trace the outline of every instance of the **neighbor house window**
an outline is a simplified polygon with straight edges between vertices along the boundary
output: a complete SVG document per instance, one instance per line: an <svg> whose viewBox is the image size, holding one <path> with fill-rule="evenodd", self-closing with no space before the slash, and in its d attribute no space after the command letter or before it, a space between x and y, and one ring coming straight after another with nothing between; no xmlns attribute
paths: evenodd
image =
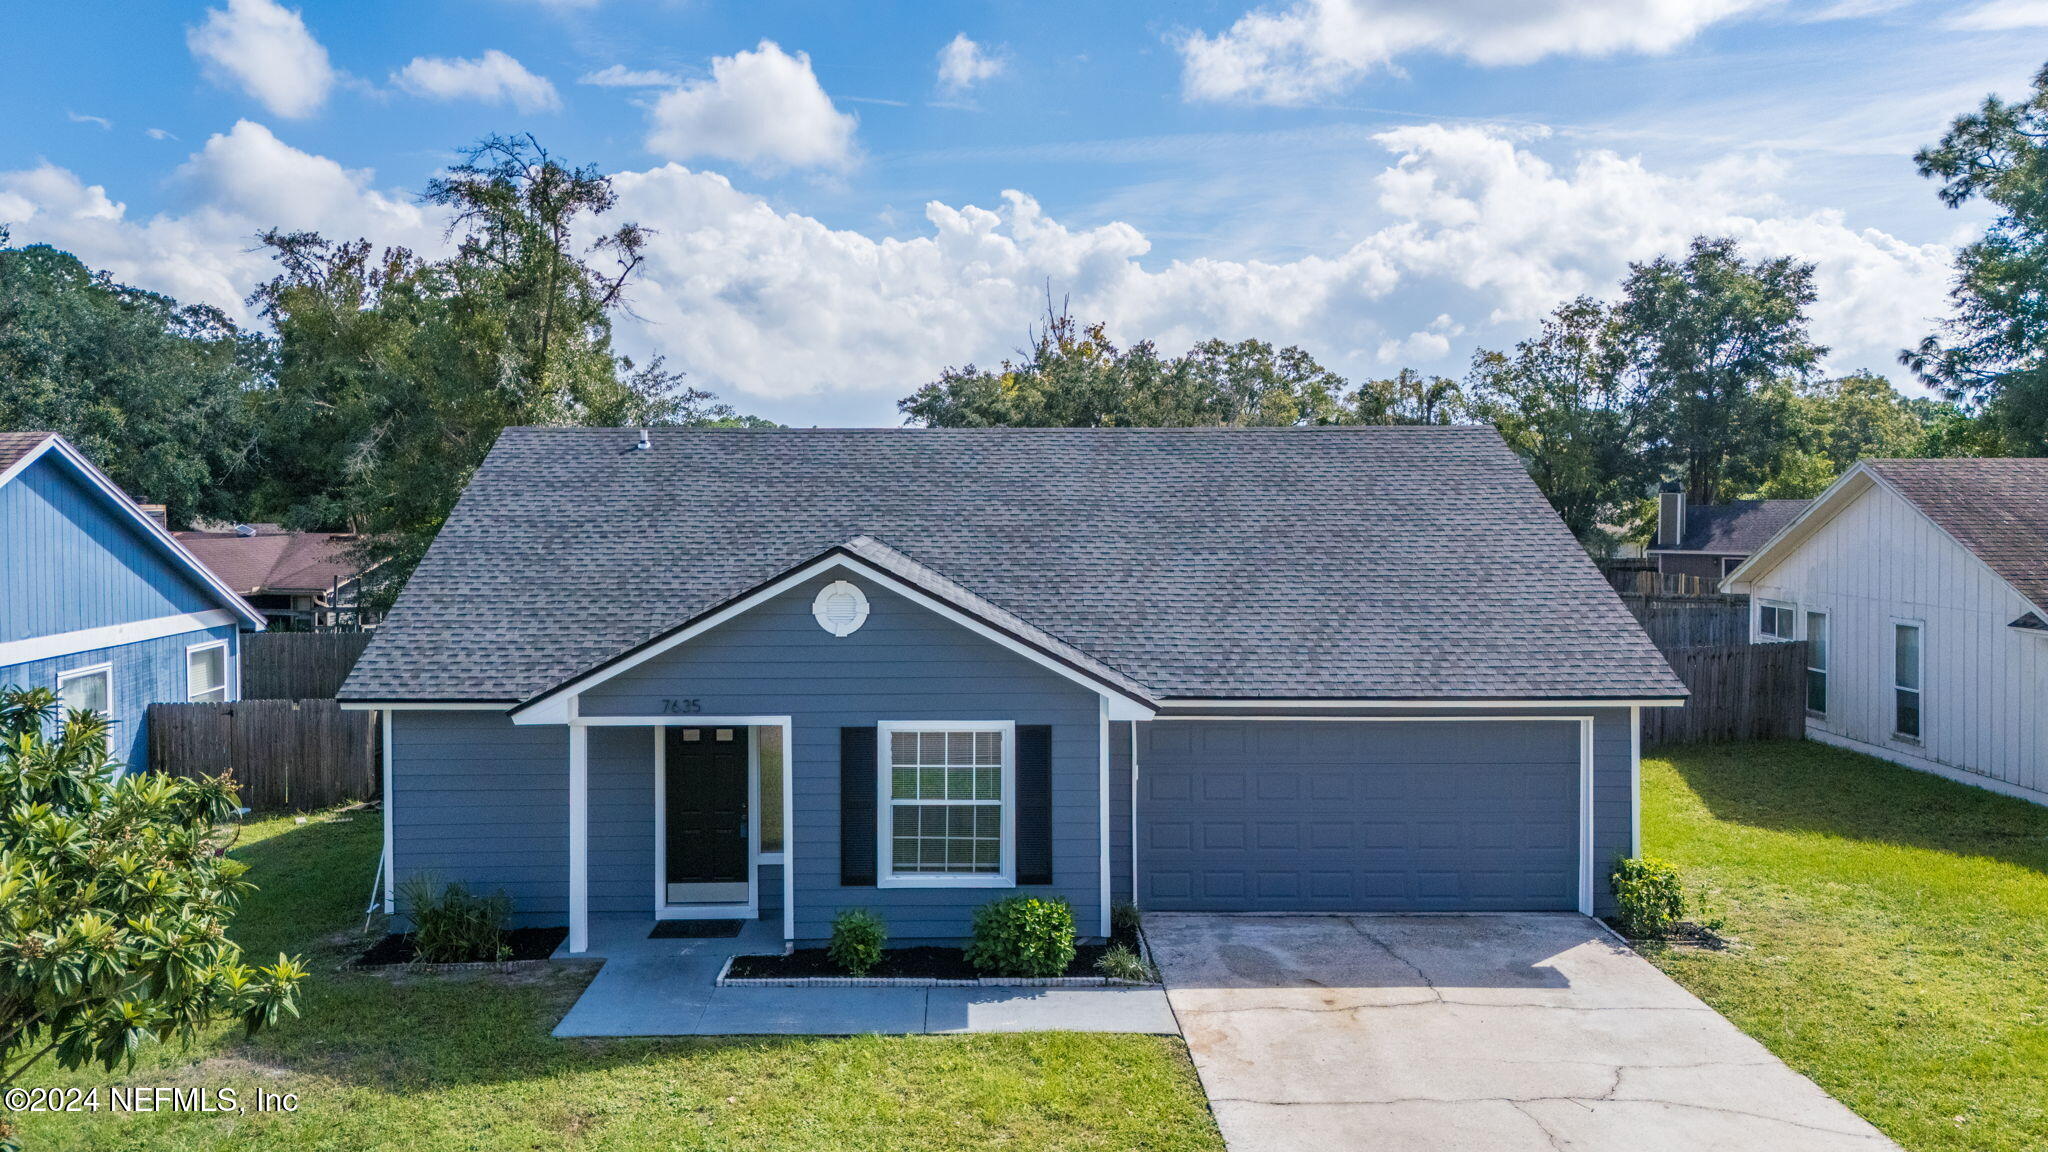
<svg viewBox="0 0 2048 1152"><path fill-rule="evenodd" d="M1809 713L1823 716L1827 713L1828 631L1828 619L1825 613L1809 611L1806 615L1808 654L1806 682L1806 708Z"/></svg>
<svg viewBox="0 0 2048 1152"><path fill-rule="evenodd" d="M1740 566L1745 557L1735 556L1721 557L1720 566L1721 574L1724 578Z"/></svg>
<svg viewBox="0 0 2048 1152"><path fill-rule="evenodd" d="M57 692L63 713L67 716L74 711L88 711L97 712L107 719L107 738L110 748L113 743L113 697L111 664L102 664L82 668L59 674L57 681Z"/></svg>
<svg viewBox="0 0 2048 1152"><path fill-rule="evenodd" d="M227 644L223 641L188 647L187 654L188 702L224 702L228 700Z"/></svg>
<svg viewBox="0 0 2048 1152"><path fill-rule="evenodd" d="M1901 737L1919 739L1921 735L1922 677L1922 630L1918 624L1894 623L1894 686L1895 708L1894 733Z"/></svg>
<svg viewBox="0 0 2048 1152"><path fill-rule="evenodd" d="M968 724L883 724L880 729L882 808L883 883L1005 885L1010 871L1011 804L1014 726L1006 721Z"/></svg>
<svg viewBox="0 0 2048 1152"><path fill-rule="evenodd" d="M1796 610L1790 606L1759 601L1758 618L1758 629L1760 637L1766 640L1796 640Z"/></svg>

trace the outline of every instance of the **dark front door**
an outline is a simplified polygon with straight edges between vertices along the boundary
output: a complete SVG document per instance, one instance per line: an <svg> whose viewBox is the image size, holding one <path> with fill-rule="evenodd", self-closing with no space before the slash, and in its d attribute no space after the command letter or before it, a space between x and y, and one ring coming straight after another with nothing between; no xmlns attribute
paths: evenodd
<svg viewBox="0 0 2048 1152"><path fill-rule="evenodd" d="M666 884L669 903L745 902L749 896L748 729L744 727L669 727L665 736L665 812Z"/></svg>

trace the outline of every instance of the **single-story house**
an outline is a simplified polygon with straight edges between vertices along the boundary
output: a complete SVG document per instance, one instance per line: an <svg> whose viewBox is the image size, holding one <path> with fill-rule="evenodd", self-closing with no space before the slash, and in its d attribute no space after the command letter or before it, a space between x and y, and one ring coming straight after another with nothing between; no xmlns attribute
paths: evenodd
<svg viewBox="0 0 2048 1152"><path fill-rule="evenodd" d="M1781 529L1807 509L1813 501L1801 499L1736 500L1714 505L1690 506L1682 485L1670 484L1659 492L1656 531L1645 555L1654 560L1661 575L1693 577L1711 586L1731 572Z"/></svg>
<svg viewBox="0 0 2048 1152"><path fill-rule="evenodd" d="M362 567L353 552L360 538L352 533L292 531L274 523L241 523L222 530L188 530L174 534L183 545L265 615L272 629L287 631L350 629L374 625L374 619L365 620L360 605Z"/></svg>
<svg viewBox="0 0 2048 1152"><path fill-rule="evenodd" d="M345 685L343 707L384 710L387 879L424 874L510 894L519 923L568 925L570 951L585 950L590 916L777 918L789 942L821 941L841 908L875 909L898 941L958 941L978 905L1013 892L1067 899L1086 937L1106 935L1114 902L1161 910L1262 911L1608 909L1608 867L1636 850L1638 710L1681 702L1684 688L1493 430L1474 426L1305 429L636 430L519 428L503 433Z"/></svg>
<svg viewBox="0 0 2048 1152"><path fill-rule="evenodd" d="M43 432L0 432L0 636L0 686L51 688L68 709L89 709L108 714L114 757L129 766L147 763L146 713L150 703L239 699L239 632L263 628L264 619L176 541L170 533L62 436Z"/></svg>
<svg viewBox="0 0 2048 1152"><path fill-rule="evenodd" d="M1809 646L1808 732L1813 738L2040 803L2048 799L2048 577L2048 459L1879 459L1860 462L1727 578L1726 589L1751 596L1753 636L1758 640L1805 640Z"/></svg>

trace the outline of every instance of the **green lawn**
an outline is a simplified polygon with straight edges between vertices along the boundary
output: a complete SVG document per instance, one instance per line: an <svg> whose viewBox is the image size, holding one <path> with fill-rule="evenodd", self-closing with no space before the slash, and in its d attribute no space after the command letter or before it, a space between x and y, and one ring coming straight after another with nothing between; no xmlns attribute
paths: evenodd
<svg viewBox="0 0 2048 1152"><path fill-rule="evenodd" d="M1182 1043L1172 1038L1072 1034L897 1038L561 1041L547 1035L590 977L584 965L519 976L410 977L341 973L336 966L354 947L382 830L374 813L341 813L297 824L289 817L252 823L238 849L262 890L242 909L234 934L257 957L295 950L313 962L299 1018L248 1041L224 1031L193 1052L153 1050L132 1073L50 1074L40 1083L233 1088L246 1102L260 1089L299 1094L296 1113L18 1116L29 1150L281 1150L758 1149L1105 1149L1214 1150L1222 1148Z"/></svg>
<svg viewBox="0 0 2048 1152"><path fill-rule="evenodd" d="M1787 742L1674 748L1643 762L1643 840L1646 853L1666 857L1715 891L1738 946L1722 954L1673 949L1652 955L1654 962L1912 1152L2020 1152L2048 1148L2048 810L1819 744Z"/></svg>

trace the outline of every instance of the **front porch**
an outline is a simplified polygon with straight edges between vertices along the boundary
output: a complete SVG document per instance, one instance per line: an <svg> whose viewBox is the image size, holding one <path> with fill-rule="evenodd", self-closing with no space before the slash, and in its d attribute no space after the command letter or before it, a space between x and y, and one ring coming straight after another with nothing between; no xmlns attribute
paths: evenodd
<svg viewBox="0 0 2048 1152"><path fill-rule="evenodd" d="M556 1037L727 1035L832 1035L1060 1031L1178 1034L1179 1030L1162 988L900 987L717 987L714 982L729 955L782 951L782 927L773 920L747 920L737 937L714 939L649 939L653 923L648 916L592 914L587 949L572 954L565 945L555 959L604 959L602 969L553 1032Z"/></svg>

